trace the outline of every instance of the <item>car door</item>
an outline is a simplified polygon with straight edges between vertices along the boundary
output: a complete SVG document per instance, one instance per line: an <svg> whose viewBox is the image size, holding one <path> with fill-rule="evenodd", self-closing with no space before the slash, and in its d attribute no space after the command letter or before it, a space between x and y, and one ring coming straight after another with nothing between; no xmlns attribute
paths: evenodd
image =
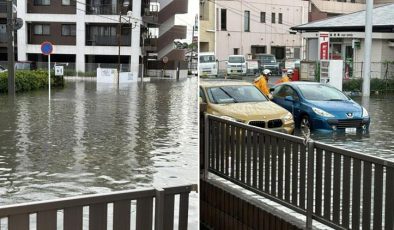
<svg viewBox="0 0 394 230"><path fill-rule="evenodd" d="M273 101L275 102L286 109L293 114L295 120L299 118L300 112L300 108L301 104L300 103L300 99L297 93L291 86L287 85L281 85L277 87L276 87L272 94L273 96ZM286 100L286 96L287 97L291 96L292 100Z"/></svg>

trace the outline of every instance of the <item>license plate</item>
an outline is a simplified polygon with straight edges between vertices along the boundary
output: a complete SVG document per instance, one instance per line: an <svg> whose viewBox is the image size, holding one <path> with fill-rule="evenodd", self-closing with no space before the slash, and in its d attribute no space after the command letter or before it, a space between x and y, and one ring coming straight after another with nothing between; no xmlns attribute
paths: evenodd
<svg viewBox="0 0 394 230"><path fill-rule="evenodd" d="M346 128L345 131L348 132L352 132L353 133L357 131L357 129L355 128Z"/></svg>

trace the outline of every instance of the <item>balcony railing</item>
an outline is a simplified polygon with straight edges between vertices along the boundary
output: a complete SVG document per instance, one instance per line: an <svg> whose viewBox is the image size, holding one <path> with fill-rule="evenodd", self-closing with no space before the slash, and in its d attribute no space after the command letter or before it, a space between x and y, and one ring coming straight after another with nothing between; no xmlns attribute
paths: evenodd
<svg viewBox="0 0 394 230"><path fill-rule="evenodd" d="M117 36L94 36L94 37L86 40L86 45L89 46L117 46L119 45L118 38ZM122 35L120 41L120 45L123 46L130 46L131 44L131 39L130 35Z"/></svg>
<svg viewBox="0 0 394 230"><path fill-rule="evenodd" d="M89 229L99 230L106 229L110 225L110 229L130 229L131 225L131 216L135 215L133 222L135 229L152 229L153 224L157 230L168 229L173 229L175 220L178 219L178 223L179 229L187 230L188 220L189 194L195 187L191 185L171 187L161 189L133 190L112 193L101 195L92 195L41 202L38 202L0 207L0 219L7 219L7 226L1 226L1 229L16 230L26 230L30 229L30 222L37 227L34 229L47 230L52 229L77 230L87 229L87 224ZM179 204L178 208L174 208L176 200L179 196ZM174 215L175 209L179 209L179 215Z"/></svg>
<svg viewBox="0 0 394 230"><path fill-rule="evenodd" d="M88 5L86 8L86 12L87 14L100 15L114 15L118 14L117 6L114 4L106 4L108 5L102 4L98 4L100 5Z"/></svg>

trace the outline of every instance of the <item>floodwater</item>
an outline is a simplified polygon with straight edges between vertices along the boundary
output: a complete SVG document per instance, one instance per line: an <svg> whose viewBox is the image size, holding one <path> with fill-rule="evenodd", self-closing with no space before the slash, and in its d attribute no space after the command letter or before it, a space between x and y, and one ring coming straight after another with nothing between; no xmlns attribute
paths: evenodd
<svg viewBox="0 0 394 230"><path fill-rule="evenodd" d="M370 97L356 97L352 99L357 102L368 110L371 120L370 128L368 133L360 133L352 132L348 133L344 132L317 132L315 131L311 133L311 138L314 140L348 149L353 150L366 154L375 156L389 160L394 161L394 95L374 95Z"/></svg>
<svg viewBox="0 0 394 230"><path fill-rule="evenodd" d="M0 205L46 200L55 198L139 188L162 187L198 183L198 121L197 78L189 78L180 81L170 80L157 80L149 82L131 84L126 86L96 85L95 80L67 80L65 89L52 89L51 101L49 103L47 90L18 94L13 101L6 95L0 95ZM198 227L198 195L191 192L189 219L190 230Z"/></svg>

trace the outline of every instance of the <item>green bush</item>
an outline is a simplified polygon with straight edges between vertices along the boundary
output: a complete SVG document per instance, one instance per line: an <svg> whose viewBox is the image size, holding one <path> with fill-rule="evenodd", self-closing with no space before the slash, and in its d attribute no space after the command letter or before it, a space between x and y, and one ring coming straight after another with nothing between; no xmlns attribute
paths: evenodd
<svg viewBox="0 0 394 230"><path fill-rule="evenodd" d="M394 89L394 79L382 79L372 78L370 82L370 90L373 91L393 91ZM362 91L362 87L363 81L362 79L352 79L348 80L344 80L343 85L343 91Z"/></svg>
<svg viewBox="0 0 394 230"><path fill-rule="evenodd" d="M45 88L48 86L48 75L47 71L42 70L38 70L32 71L22 70L24 71L16 71L15 76L15 88L16 92L21 92L35 90ZM8 90L8 72L4 72L0 74L0 93L6 93ZM55 79L54 74L51 74L51 86L61 86L64 84L63 80Z"/></svg>

